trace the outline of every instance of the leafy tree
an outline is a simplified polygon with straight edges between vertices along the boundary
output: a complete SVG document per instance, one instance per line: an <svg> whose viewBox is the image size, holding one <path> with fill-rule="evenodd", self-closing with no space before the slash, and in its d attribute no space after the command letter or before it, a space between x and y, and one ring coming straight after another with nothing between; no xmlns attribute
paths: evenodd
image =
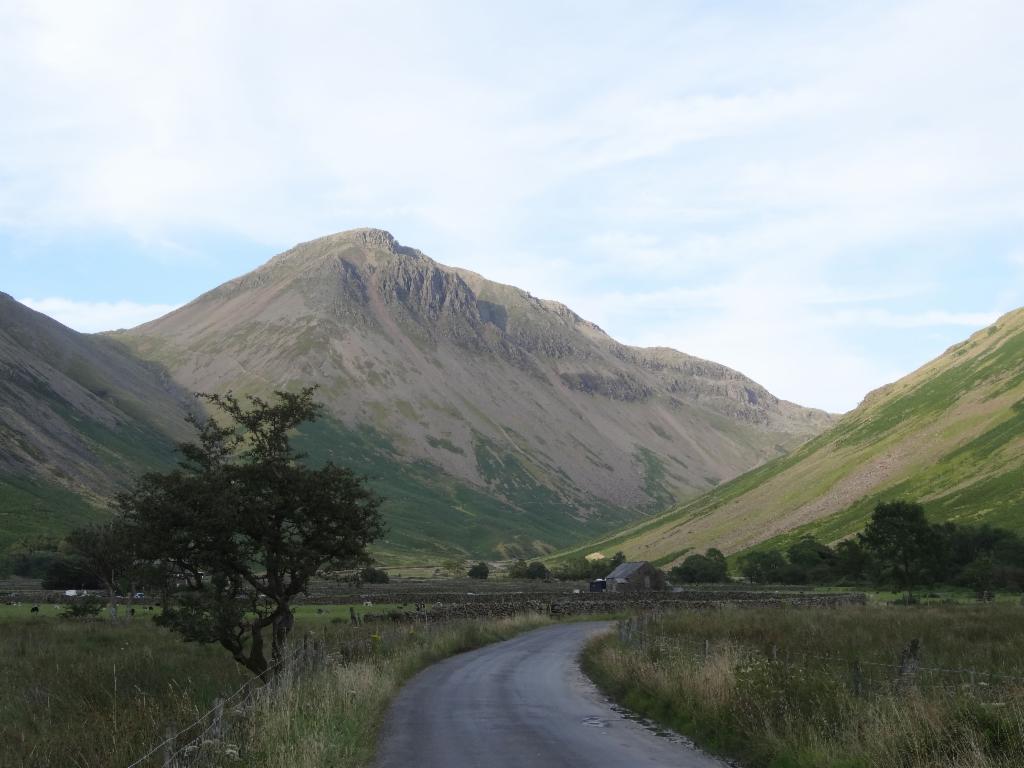
<svg viewBox="0 0 1024 768"><path fill-rule="evenodd" d="M761 584L774 583L779 583L784 570L787 565L786 560L779 551L758 551L747 554L740 559L740 572L752 582Z"/></svg>
<svg viewBox="0 0 1024 768"><path fill-rule="evenodd" d="M47 572L54 563L62 558L59 548L59 540L53 537L39 536L34 536L20 541L9 549L0 560L0 574L10 574L30 578L44 578Z"/></svg>
<svg viewBox="0 0 1024 768"><path fill-rule="evenodd" d="M906 590L908 601L913 601L913 587L921 581L939 543L939 537L926 520L923 507L919 504L902 500L881 502L876 506L871 519L860 537L861 542L874 556L881 570L881 577L887 580L897 588Z"/></svg>
<svg viewBox="0 0 1024 768"><path fill-rule="evenodd" d="M616 568L620 565L626 562L626 557L622 551L617 551L607 563L608 567L607 573L611 573Z"/></svg>
<svg viewBox="0 0 1024 768"><path fill-rule="evenodd" d="M467 575L471 578L485 580L488 578L490 571L489 567L486 562L481 561L469 568Z"/></svg>
<svg viewBox="0 0 1024 768"><path fill-rule="evenodd" d="M79 561L72 557L61 557L51 562L41 583L42 588L47 590L92 589L99 589L103 587L102 582Z"/></svg>
<svg viewBox="0 0 1024 768"><path fill-rule="evenodd" d="M528 573L529 565L526 560L520 558L513 563L509 568L508 574L510 578L519 579L524 579L528 578Z"/></svg>
<svg viewBox="0 0 1024 768"><path fill-rule="evenodd" d="M139 546L150 560L169 563L181 584L159 620L189 641L220 643L243 667L264 678L271 668L264 651L264 632L270 628L274 666L283 658L285 642L293 620L291 601L307 589L311 577L324 570L337 570L369 563L365 547L384 533L379 508L382 500L348 469L329 463L315 470L304 465L289 441L292 430L319 417L320 407L313 400L313 387L295 393L277 392L273 403L251 395L246 406L231 395L198 395L221 413L224 424L214 418L190 420L197 431L197 441L179 446L183 457L177 470L143 475L132 491L119 497L119 507L133 527Z"/></svg>
<svg viewBox="0 0 1024 768"><path fill-rule="evenodd" d="M709 549L704 555L694 554L686 557L682 563L672 568L669 574L670 581L680 584L687 583L721 583L729 581L727 564L724 556L718 549Z"/></svg>
<svg viewBox="0 0 1024 768"><path fill-rule="evenodd" d="M983 556L974 560L963 569L960 578L961 583L973 588L980 593L992 591L996 583L996 573L991 557Z"/></svg>
<svg viewBox="0 0 1024 768"><path fill-rule="evenodd" d="M134 534L123 520L117 519L108 522L92 525L72 531L67 538L67 544L78 567L98 580L108 593L108 609L112 619L118 619L117 593L119 581L130 577L133 569L139 561L133 540Z"/></svg>
<svg viewBox="0 0 1024 768"><path fill-rule="evenodd" d="M866 578L870 564L870 557L858 539L849 539L839 542L835 549L834 568L838 578L854 581L859 581Z"/></svg>
<svg viewBox="0 0 1024 768"><path fill-rule="evenodd" d="M804 574L804 581L820 583L832 580L835 566L835 552L828 546L819 542L811 536L803 536L788 548L787 555L789 562Z"/></svg>
<svg viewBox="0 0 1024 768"><path fill-rule="evenodd" d="M541 561L534 561L527 566L526 575L527 579L547 579L551 575L547 567Z"/></svg>
<svg viewBox="0 0 1024 768"><path fill-rule="evenodd" d="M357 572L357 579L359 583L380 584L389 583L390 579L388 574L385 570L376 568L372 566L366 566Z"/></svg>

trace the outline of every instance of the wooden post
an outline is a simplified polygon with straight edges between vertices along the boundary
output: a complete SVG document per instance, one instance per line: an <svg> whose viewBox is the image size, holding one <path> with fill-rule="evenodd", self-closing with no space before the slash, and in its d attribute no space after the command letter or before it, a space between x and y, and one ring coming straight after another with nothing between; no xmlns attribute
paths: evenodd
<svg viewBox="0 0 1024 768"><path fill-rule="evenodd" d="M163 752L163 768L175 768L175 756L174 731L172 727L168 726L166 730L166 737Z"/></svg>
<svg viewBox="0 0 1024 768"><path fill-rule="evenodd" d="M863 691L863 686L861 665L859 660L854 660L852 664L852 691L854 696L858 698L862 697Z"/></svg>
<svg viewBox="0 0 1024 768"><path fill-rule="evenodd" d="M915 675L919 664L920 643L918 639L912 639L903 650L900 655L898 673L898 684L901 686L912 684Z"/></svg>
<svg viewBox="0 0 1024 768"><path fill-rule="evenodd" d="M221 698L217 698L214 703L212 737L215 740L221 740L223 736L223 728L224 700Z"/></svg>
<svg viewBox="0 0 1024 768"><path fill-rule="evenodd" d="M710 639L705 638L704 643L704 658L706 664L710 656Z"/></svg>

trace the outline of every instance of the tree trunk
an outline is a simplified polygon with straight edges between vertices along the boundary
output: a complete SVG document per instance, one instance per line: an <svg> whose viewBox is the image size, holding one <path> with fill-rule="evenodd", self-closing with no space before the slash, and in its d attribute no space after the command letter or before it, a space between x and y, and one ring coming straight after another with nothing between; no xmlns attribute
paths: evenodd
<svg viewBox="0 0 1024 768"><path fill-rule="evenodd" d="M287 604L278 609L272 624L272 657L275 668L279 671L279 667L283 662L287 637L294 623L294 616Z"/></svg>
<svg viewBox="0 0 1024 768"><path fill-rule="evenodd" d="M262 628L254 621L250 626L251 643L248 655L245 654L243 646L233 640L221 639L221 645L231 652L234 660L258 677L266 681L268 669L268 664L263 651L263 643Z"/></svg>

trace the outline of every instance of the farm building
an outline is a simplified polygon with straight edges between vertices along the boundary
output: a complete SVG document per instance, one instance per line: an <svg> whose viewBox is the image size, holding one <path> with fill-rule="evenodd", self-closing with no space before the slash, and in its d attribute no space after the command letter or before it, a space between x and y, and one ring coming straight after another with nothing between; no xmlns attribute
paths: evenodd
<svg viewBox="0 0 1024 768"><path fill-rule="evenodd" d="M637 591L646 590L662 590L665 586L665 578L661 571L646 561L622 563L606 577L607 590L613 592Z"/></svg>

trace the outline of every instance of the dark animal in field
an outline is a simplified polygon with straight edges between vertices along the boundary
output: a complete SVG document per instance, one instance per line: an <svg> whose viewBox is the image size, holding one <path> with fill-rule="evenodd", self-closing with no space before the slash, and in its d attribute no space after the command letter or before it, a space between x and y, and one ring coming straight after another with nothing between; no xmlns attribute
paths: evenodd
<svg viewBox="0 0 1024 768"><path fill-rule="evenodd" d="M39 613L39 609L40 610L38 605L33 605L31 609L30 608L30 613Z"/></svg>
<svg viewBox="0 0 1024 768"><path fill-rule="evenodd" d="M324 609L322 608L317 608L316 613L319 615L321 615L325 613Z"/></svg>

